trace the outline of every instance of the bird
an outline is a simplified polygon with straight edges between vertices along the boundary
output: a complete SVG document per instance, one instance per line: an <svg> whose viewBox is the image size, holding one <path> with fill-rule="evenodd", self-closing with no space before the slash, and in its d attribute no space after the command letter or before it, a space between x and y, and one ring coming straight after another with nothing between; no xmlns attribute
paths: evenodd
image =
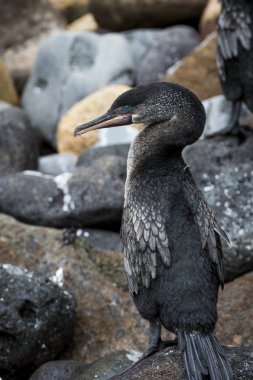
<svg viewBox="0 0 253 380"><path fill-rule="evenodd" d="M239 120L242 104L245 103L249 110L253 113L253 73L252 69L253 65L253 4L252 0L221 0L221 11L217 21L217 54L216 58L219 77L223 92L225 96L232 104L231 114L227 126L219 131L209 135L210 136L219 135L240 134Z"/></svg>
<svg viewBox="0 0 253 380"><path fill-rule="evenodd" d="M182 152L185 146L193 144L201 136L205 123L205 113L203 105L196 95L189 90L179 85L166 82L156 82L138 86L123 93L113 102L108 112L92 121L77 127L74 132L75 136L97 129L123 126L138 123L143 124L143 129L131 144L128 156L121 232L125 270L129 289L140 315L150 323L150 338L148 347L137 363L163 348L165 343L161 338L161 326L176 334L178 346L182 352L184 365L188 380L199 380L209 375L211 380L233 380L233 373L224 351L214 331L217 318L217 302L218 290L224 283L223 257L222 253L221 238L229 241L227 236L220 226L193 178L190 169L182 158Z"/></svg>

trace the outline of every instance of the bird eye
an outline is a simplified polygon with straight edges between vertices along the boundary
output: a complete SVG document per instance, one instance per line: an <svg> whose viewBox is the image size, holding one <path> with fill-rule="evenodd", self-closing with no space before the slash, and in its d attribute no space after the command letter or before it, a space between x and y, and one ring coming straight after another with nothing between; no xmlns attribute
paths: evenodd
<svg viewBox="0 0 253 380"><path fill-rule="evenodd" d="M124 111L129 112L131 111L131 106L130 105L126 105L124 106L123 107Z"/></svg>

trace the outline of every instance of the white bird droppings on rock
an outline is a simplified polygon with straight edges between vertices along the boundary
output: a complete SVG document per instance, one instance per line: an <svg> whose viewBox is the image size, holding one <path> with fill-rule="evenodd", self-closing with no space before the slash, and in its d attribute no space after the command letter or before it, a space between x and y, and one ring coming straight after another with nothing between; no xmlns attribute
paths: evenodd
<svg viewBox="0 0 253 380"><path fill-rule="evenodd" d="M63 211L66 212L70 212L75 209L75 205L70 193L69 189L68 184L69 179L72 177L72 173L67 172L57 176L53 179L56 184L58 189L62 190L63 194L64 194L63 199Z"/></svg>
<svg viewBox="0 0 253 380"><path fill-rule="evenodd" d="M62 287L64 282L64 274L63 269L61 266L55 273L55 274L50 277L50 280L57 284L58 286Z"/></svg>
<svg viewBox="0 0 253 380"><path fill-rule="evenodd" d="M127 357L130 361L135 362L140 358L142 354L138 351L134 350L129 350L128 352L130 353L126 354Z"/></svg>

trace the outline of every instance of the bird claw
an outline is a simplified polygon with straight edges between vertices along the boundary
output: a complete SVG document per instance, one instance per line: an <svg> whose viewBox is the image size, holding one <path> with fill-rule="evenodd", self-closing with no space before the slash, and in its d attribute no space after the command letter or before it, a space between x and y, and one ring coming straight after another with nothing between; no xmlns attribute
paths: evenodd
<svg viewBox="0 0 253 380"><path fill-rule="evenodd" d="M139 359L134 363L121 372L116 375L118 376L122 375L126 372L133 368L139 364L145 359L160 351L167 347L174 346L172 345L177 345L177 338L173 339L175 340L170 340L164 341L160 340L156 345L149 345L148 347Z"/></svg>

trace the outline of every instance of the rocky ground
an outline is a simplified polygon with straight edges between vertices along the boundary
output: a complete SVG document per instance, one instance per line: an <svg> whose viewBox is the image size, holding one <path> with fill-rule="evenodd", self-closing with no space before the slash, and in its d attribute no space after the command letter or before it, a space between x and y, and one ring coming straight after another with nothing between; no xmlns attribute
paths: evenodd
<svg viewBox="0 0 253 380"><path fill-rule="evenodd" d="M124 273L119 232L122 212L128 148L142 126L96 131L75 139L72 134L75 127L104 113L119 94L136 85L160 80L176 82L189 87L203 100L207 115L205 131L200 141L185 149L184 158L231 242L230 246L224 245L225 271L225 290L219 294L217 334L225 348L237 379L253 379L253 205L252 194L253 182L252 117L245 108L242 113L240 123L248 126L245 137L207 138L209 133L222 128L229 119L230 106L221 93L215 58L216 41L215 22L221 6L217 0L142 0L48 0L21 0L0 5L0 201L0 380L39 380L172 379L185 379L180 352L175 346L160 352L124 374L119 374L138 359L148 342L148 325L138 314L129 295ZM173 338L173 334L163 331L164 338Z"/></svg>

